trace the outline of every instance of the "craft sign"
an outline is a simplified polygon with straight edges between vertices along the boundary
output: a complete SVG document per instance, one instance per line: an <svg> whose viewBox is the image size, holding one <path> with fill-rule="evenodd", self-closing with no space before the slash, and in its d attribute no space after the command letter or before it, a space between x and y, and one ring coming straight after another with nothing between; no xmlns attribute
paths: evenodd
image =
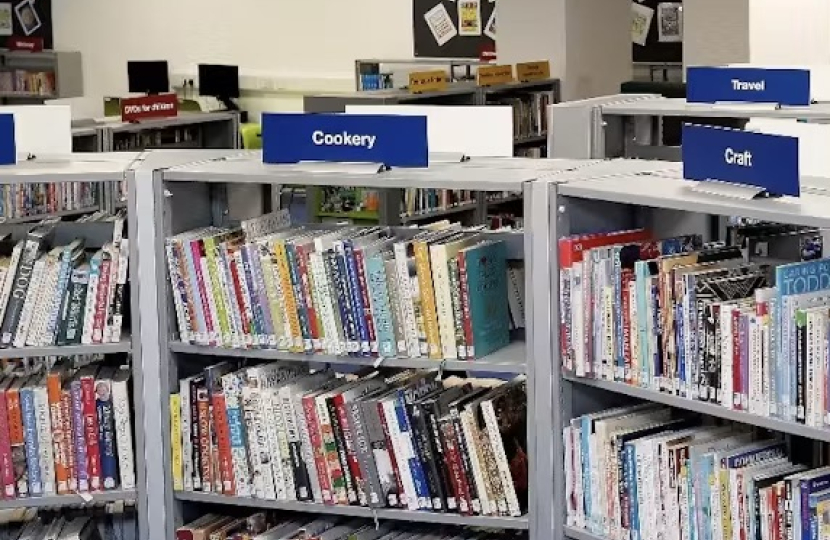
<svg viewBox="0 0 830 540"><path fill-rule="evenodd" d="M408 167L426 167L428 163L427 120L425 116L279 113L263 113L262 121L263 161L267 163L296 163L304 161L380 163L387 166Z"/></svg>
<svg viewBox="0 0 830 540"><path fill-rule="evenodd" d="M178 112L178 97L174 94L159 94L133 98L124 98L120 99L121 115L122 121L127 122L136 122L149 119L170 117L177 116Z"/></svg>
<svg viewBox="0 0 830 540"><path fill-rule="evenodd" d="M503 84L507 84L513 82L513 70L511 65L494 65L492 66L480 66L477 71L477 84L480 86L490 86Z"/></svg>
<svg viewBox="0 0 830 540"><path fill-rule="evenodd" d="M519 82L527 82L550 79L550 61L538 61L534 62L516 63L516 74Z"/></svg>
<svg viewBox="0 0 830 540"><path fill-rule="evenodd" d="M447 88L448 76L444 71L438 70L429 71L413 72L409 74L409 91L412 93L437 92L443 91Z"/></svg>
<svg viewBox="0 0 830 540"><path fill-rule="evenodd" d="M746 67L690 67L687 71L687 101L699 103L738 102L771 103L789 106L806 106L810 104L810 71L805 69L770 69Z"/></svg>
<svg viewBox="0 0 830 540"><path fill-rule="evenodd" d="M771 195L800 196L799 151L798 138L725 128L686 124L682 128L682 140L683 178L698 181L719 181L761 188Z"/></svg>

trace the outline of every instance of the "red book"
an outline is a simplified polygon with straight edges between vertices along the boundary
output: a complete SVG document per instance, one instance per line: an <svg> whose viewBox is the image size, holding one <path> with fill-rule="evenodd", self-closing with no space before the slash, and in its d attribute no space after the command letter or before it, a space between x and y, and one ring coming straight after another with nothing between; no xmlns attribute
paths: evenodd
<svg viewBox="0 0 830 540"><path fill-rule="evenodd" d="M359 498L365 498L365 493L363 489L359 487L364 485L358 459L355 450L355 446L350 427L346 407L346 402L342 393L334 396L333 400L345 446L349 472L353 480Z"/></svg>
<svg viewBox="0 0 830 540"><path fill-rule="evenodd" d="M457 442L457 438L452 421L444 421L440 423L441 435L441 441L448 464L450 472L450 479L458 506L459 512L464 515L472 515L472 501L463 468Z"/></svg>
<svg viewBox="0 0 830 540"><path fill-rule="evenodd" d="M81 370L80 378L82 397L82 414L84 431L87 448L87 465L90 491L98 491L102 489L101 480L101 460L99 440L99 432L95 392L95 379L97 368L89 366Z"/></svg>
<svg viewBox="0 0 830 540"><path fill-rule="evenodd" d="M318 351L322 351L320 327L320 322L317 316L314 302L312 292L311 278L308 271L307 255L302 245L294 245L295 249L298 266L300 282L309 323L309 329L314 350Z"/></svg>
<svg viewBox="0 0 830 540"><path fill-rule="evenodd" d="M205 323L208 335L206 336L210 345L214 346L218 343L215 338L219 332L215 327L210 311L205 277L202 272L201 260L206 257L203 239L191 240L189 247L191 250L197 281L198 293L203 309Z"/></svg>
<svg viewBox="0 0 830 540"><path fill-rule="evenodd" d="M107 318L107 312L109 301L109 285L111 277L112 256L108 249L104 249L100 267L100 276L94 306L94 310L92 340L93 343L103 343L103 333Z"/></svg>
<svg viewBox="0 0 830 540"><path fill-rule="evenodd" d="M630 384L633 384L635 374L632 369L631 332L631 328L632 322L630 318L630 310L632 300L629 285L634 279L633 271L628 269L621 270L621 285L622 307L623 322L622 329L624 368L624 381Z"/></svg>
<svg viewBox="0 0 830 540"><path fill-rule="evenodd" d="M741 343L739 330L740 328L740 309L732 309L732 319L731 323L732 329L732 344L733 358L732 362L733 390L733 409L738 410L743 410L742 402L740 397L742 393L741 374Z"/></svg>
<svg viewBox="0 0 830 540"><path fill-rule="evenodd" d="M6 390L12 379L7 379L0 388L0 485L2 485L2 498L7 499L11 499L15 497L15 478L13 465L7 405L6 402Z"/></svg>
<svg viewBox="0 0 830 540"><path fill-rule="evenodd" d="M243 334L247 340L253 337L251 321L249 314L249 308L250 302L245 301L244 293L241 286L240 277L240 270L237 263L235 255L236 250L228 249L228 257L231 276L233 283L233 290L237 299L237 303L239 307L239 312L242 325Z"/></svg>
<svg viewBox="0 0 830 540"><path fill-rule="evenodd" d="M61 445L61 449L62 459L66 464L68 476L68 484L70 492L75 492L78 488L78 482L75 455L72 438L73 428L72 397L69 380L62 385L61 394L61 419L63 426L63 431L66 435Z"/></svg>
<svg viewBox="0 0 830 540"><path fill-rule="evenodd" d="M221 479L222 492L227 495L235 495L236 491L233 470L233 464L231 451L230 434L225 399L223 393L214 389L212 397L213 421L217 440L219 459L219 471Z"/></svg>
<svg viewBox="0 0 830 540"><path fill-rule="evenodd" d="M209 492L213 490L213 472L211 452L212 435L211 432L211 417L209 397L208 391L206 387L200 386L196 394L198 413L200 457L200 467L202 479L202 491Z"/></svg>
<svg viewBox="0 0 830 540"><path fill-rule="evenodd" d="M64 432L63 413L61 403L62 385L65 372L59 365L49 371L47 378L47 388L50 416L55 467L56 487L57 493L61 495L70 493L69 482L69 470L66 456L64 452L64 444L66 439L71 436L71 432Z"/></svg>
<svg viewBox="0 0 830 540"><path fill-rule="evenodd" d="M367 281L365 273L363 253L362 249L355 248L354 251L358 282L364 308L364 318L369 336L369 340L372 353L378 353L378 348L377 339L374 324L368 290Z"/></svg>
<svg viewBox="0 0 830 540"><path fill-rule="evenodd" d="M325 504L334 504L331 488L331 483L326 462L326 458L317 416L315 394L309 394L302 398L303 409L312 449L315 467L317 471L323 502Z"/></svg>

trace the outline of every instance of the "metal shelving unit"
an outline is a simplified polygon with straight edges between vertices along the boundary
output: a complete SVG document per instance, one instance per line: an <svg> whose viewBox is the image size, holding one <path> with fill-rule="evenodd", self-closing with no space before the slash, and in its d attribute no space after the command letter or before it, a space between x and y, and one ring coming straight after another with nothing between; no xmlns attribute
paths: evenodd
<svg viewBox="0 0 830 540"><path fill-rule="evenodd" d="M141 347L138 331L141 318L138 308L138 287L132 287L129 302L131 311L127 318L132 321L132 329L125 328L122 340L112 344L13 348L0 350L0 358L15 358L95 354L121 354L132 358L131 365L133 392L132 417L136 482L136 490L117 490L79 494L37 497L0 501L0 510L27 507L48 508L89 506L118 501L136 506L139 538L148 538L147 500L145 487L147 483L144 455L145 438L143 406L145 392L143 372L141 365ZM77 182L97 182L103 184L126 181L131 190L134 185L134 155L112 155L90 161L85 153L61 157L42 157L15 165L0 167L0 185L17 185L31 183ZM83 223L60 222L54 228L54 242L64 244L77 237L85 237L87 248L98 248L112 239L113 224L105 222ZM10 233L13 239L23 238L35 224L7 224L0 224L0 233ZM130 247L129 281L137 284L137 246L133 243ZM127 223L127 232L136 231L136 215L130 208Z"/></svg>
<svg viewBox="0 0 830 540"><path fill-rule="evenodd" d="M139 225L140 266L142 274L141 311L159 316L142 327L143 364L148 373L159 374L154 397L145 396L146 432L154 434L147 441L149 515L153 515L150 538L171 538L177 524L205 504L279 509L302 512L356 516L369 518L529 530L532 538L549 538L553 529L551 500L553 496L553 468L550 434L553 426L546 413L551 407L551 354L549 334L549 277L547 183L534 181L570 171L580 163L553 160L543 167L534 160L507 158L438 165L427 169L391 170L373 174L361 173L361 164L332 165L327 173L306 165L263 165L259 153L250 153L219 160L208 157L186 166L163 168L148 165L140 170L137 185L136 209L144 218ZM374 364L376 359L290 354L274 350L235 350L194 346L177 341L164 252L164 240L171 234L207 225L227 223L222 199L216 197L216 190L224 184L245 185L298 183L306 185L371 186L375 189L411 187L473 189L491 191L517 190L524 194L525 230L498 234L508 240L509 258L525 258L527 327L523 339L478 361L444 361L402 358L383 359L383 366L406 368L437 368L445 370L527 375L529 416L535 420L528 423L529 487L529 514L520 518L501 518L326 505L241 498L208 493L174 492L172 484L168 394L177 390L179 367L209 365L217 356L263 360L280 360L349 366Z"/></svg>
<svg viewBox="0 0 830 540"><path fill-rule="evenodd" d="M53 78L54 89L53 93L21 91L0 91L0 99L7 103L24 104L28 103L41 104L46 100L53 99L78 97L83 96L83 72L82 57L80 52L59 51L48 50L39 52L19 51L14 51L3 49L0 53L0 65L4 71L42 72L51 74Z"/></svg>
<svg viewBox="0 0 830 540"><path fill-rule="evenodd" d="M105 133L104 151L138 151L150 149L241 149L239 125L239 114L231 111L218 111L216 112L180 112L177 116L166 118L148 120L136 123L126 123L116 119L100 124ZM197 138L189 141L166 143L160 145L152 144L140 147L122 148L123 138L151 133L162 133L170 130L192 128L197 130Z"/></svg>
<svg viewBox="0 0 830 540"><path fill-rule="evenodd" d="M750 118L794 119L822 123L830 122L830 104L821 103L803 107L774 107L766 105L736 104L712 104L690 103L681 98L665 98L655 94L620 94L585 100L561 103L550 108L549 148L551 157L586 158L612 158L616 157L680 161L680 146L663 146L664 118L685 118L692 122L715 123L742 128Z"/></svg>
<svg viewBox="0 0 830 540"><path fill-rule="evenodd" d="M558 238L576 234L623 229L634 226L645 226L667 237L682 233L701 232L705 241L710 230L698 226L706 223L710 215L735 216L819 228L830 227L830 197L807 191L799 198L786 197L743 201L704 194L691 190L696 183L682 179L675 168L659 163L628 160L613 160L585 166L569 173L566 181L548 182L547 203L551 217L549 256L550 268L550 321L559 321L559 266L557 244ZM552 331L551 336L553 390L551 414L553 427L549 441L553 450L554 489L552 501L548 501L554 511L553 538L570 538L576 540L608 540L603 537L567 525L565 482L565 450L561 430L575 417L607 408L622 401L648 401L805 438L814 441L830 441L830 430L729 409L716 404L673 395L614 381L581 378L561 370L559 331ZM820 185L821 179L802 179L802 185Z"/></svg>

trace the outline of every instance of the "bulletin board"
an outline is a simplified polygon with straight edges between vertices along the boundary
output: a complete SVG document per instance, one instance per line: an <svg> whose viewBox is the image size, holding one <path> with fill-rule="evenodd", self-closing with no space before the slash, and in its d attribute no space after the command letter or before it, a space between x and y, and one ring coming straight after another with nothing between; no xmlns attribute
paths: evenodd
<svg viewBox="0 0 830 540"><path fill-rule="evenodd" d="M682 0L665 1L661 0L632 0L632 56L634 62L682 62Z"/></svg>
<svg viewBox="0 0 830 540"><path fill-rule="evenodd" d="M10 2L0 1L0 47L4 47L9 36L42 38L44 42L44 49L51 49L53 45L52 10L51 0L15 0Z"/></svg>
<svg viewBox="0 0 830 540"><path fill-rule="evenodd" d="M413 0L414 57L448 58L479 58L483 50L495 50L495 22L496 4L495 0Z"/></svg>

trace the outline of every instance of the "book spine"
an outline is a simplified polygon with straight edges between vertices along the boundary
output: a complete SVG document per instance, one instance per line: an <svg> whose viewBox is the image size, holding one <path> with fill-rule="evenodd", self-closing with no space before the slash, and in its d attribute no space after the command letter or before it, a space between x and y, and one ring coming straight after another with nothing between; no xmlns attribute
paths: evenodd
<svg viewBox="0 0 830 540"><path fill-rule="evenodd" d="M290 282L296 302L298 310L299 326L302 339L302 351L308 353L313 351L313 342L309 311L309 307L306 302L306 298L303 292L303 288L296 248L292 243L287 243L285 249L288 261L288 267Z"/></svg>
<svg viewBox="0 0 830 540"><path fill-rule="evenodd" d="M310 492L307 496L299 500L309 500L319 502L323 502L321 483L315 461L315 448L312 444L310 434L309 419L304 408L304 396L300 393L293 398L293 408L295 412L297 426L300 444L301 456L303 462L303 466L308 476Z"/></svg>
<svg viewBox="0 0 830 540"><path fill-rule="evenodd" d="M404 335L407 355L413 358L421 356L416 319L414 310L412 284L410 279L409 266L406 243L396 243L394 246L397 280L398 285L397 288L401 309L403 324L405 331Z"/></svg>
<svg viewBox="0 0 830 540"><path fill-rule="evenodd" d="M470 456L470 444L464 433L460 415L458 411L452 411L451 416L458 451L460 458L463 474L469 494L471 511L475 514L480 514L483 509L480 499L481 495L478 491L478 485L475 479L472 462Z"/></svg>
<svg viewBox="0 0 830 540"><path fill-rule="evenodd" d="M216 345L216 332L209 302L205 278L203 273L202 256L202 239L198 238L190 241L186 247L189 251L188 256L188 263L191 267L193 284L192 285L194 293L198 295L198 300L194 299L197 305L197 312L199 316L200 326L202 330L202 340L205 345Z"/></svg>
<svg viewBox="0 0 830 540"><path fill-rule="evenodd" d="M102 489L101 462L101 454L98 436L98 424L95 395L95 381L93 376L81 376L81 388L82 394L84 435L86 443L88 466L89 486L91 490L96 491Z"/></svg>
<svg viewBox="0 0 830 540"><path fill-rule="evenodd" d="M207 302L204 306L204 310L209 327L208 338L208 343L213 346L221 344L222 335L215 295L210 283L209 268L207 258L204 253L200 253L196 261L199 266L198 271L202 277L205 294L205 299ZM116 261L117 253L113 253L113 261ZM200 252L203 247L201 242L199 242Z"/></svg>
<svg viewBox="0 0 830 540"><path fill-rule="evenodd" d="M288 347L286 328L286 321L284 320L282 296L278 286L279 280L273 260L272 255L267 245L261 244L259 247L259 263L265 289L264 293L267 299L275 341L274 346L280 349L287 349Z"/></svg>
<svg viewBox="0 0 830 540"><path fill-rule="evenodd" d="M235 372L222 377L223 396L225 400L229 440L233 469L234 492L229 494L245 497L252 496L248 455L246 428L241 402L242 392L242 377Z"/></svg>
<svg viewBox="0 0 830 540"><path fill-rule="evenodd" d="M499 424L492 401L484 401L481 406L490 440L494 453L504 492L508 510L511 516L521 516L521 509L510 470L510 466L505 453L502 437L499 431Z"/></svg>
<svg viewBox="0 0 830 540"><path fill-rule="evenodd" d="M402 492L406 499L401 501L401 505L410 510L418 510L420 506L412 469L405 448L405 442L396 408L396 399L386 399L381 403L384 415L384 421L388 430L389 438L395 459L396 472L403 488Z"/></svg>
<svg viewBox="0 0 830 540"><path fill-rule="evenodd" d="M466 359L468 355L467 353L466 338L464 327L464 319L462 311L461 288L459 269L457 257L450 257L447 262L448 268L448 273L450 297L452 313L452 322L454 330L454 339L457 347L456 354L459 359ZM567 347L564 341L561 347Z"/></svg>
<svg viewBox="0 0 830 540"><path fill-rule="evenodd" d="M247 248L249 264L251 268L254 287L256 294L257 302L261 317L263 321L266 334L266 346L274 348L277 344L277 333L274 327L270 301L269 301L264 272L262 266L257 244L248 244Z"/></svg>
<svg viewBox="0 0 830 540"><path fill-rule="evenodd" d="M244 415L248 444L250 465L252 481L252 493L254 497L274 500L276 497L270 463L268 459L269 453L267 446L267 438L262 420L260 416L260 403L261 397L258 389L247 386L243 388Z"/></svg>
<svg viewBox="0 0 830 540"><path fill-rule="evenodd" d="M215 432L218 446L219 460L219 466L222 490L221 492L227 495L233 495L235 491L233 472L233 463L228 422L227 408L223 391L214 390L211 397L212 404L213 422Z"/></svg>
<svg viewBox="0 0 830 540"><path fill-rule="evenodd" d="M40 248L40 241L28 239L23 249L10 291L10 295L0 330L0 345L7 347L12 344L15 332L18 327L23 307Z"/></svg>
<svg viewBox="0 0 830 540"><path fill-rule="evenodd" d="M313 350L319 352L323 350L321 337L324 335L321 331L322 326L321 315L313 294L314 284L313 274L310 268L309 254L305 252L303 247L298 245L295 249L300 283L307 312L309 328L311 336Z"/></svg>
<svg viewBox="0 0 830 540"><path fill-rule="evenodd" d="M311 482L302 453L301 435L297 423L297 417L294 407L294 402L290 391L282 390L279 395L281 404L288 458L288 465L291 469L294 483L294 498L299 501L311 501Z"/></svg>
<svg viewBox="0 0 830 540"><path fill-rule="evenodd" d="M441 431L440 419L436 404L425 411L426 419L430 435L427 442L431 449L431 453L432 457L431 462L437 469L438 476L442 491L444 495L444 506L447 511L455 512L458 508L458 491L452 477L452 473L448 458L444 451L443 438Z"/></svg>
<svg viewBox="0 0 830 540"><path fill-rule="evenodd" d="M64 434L61 445L61 454L66 464L68 477L68 491L73 492L79 489L74 437L74 429L72 396L71 385L65 384L61 390L61 414Z"/></svg>
<svg viewBox="0 0 830 540"><path fill-rule="evenodd" d="M100 271L101 257L96 255L90 261L90 266L87 290L87 295L85 301L83 333L82 331L81 342L86 345L92 344L92 340L94 324L94 319L97 295L100 281ZM198 343L202 344L201 332L197 331L196 338Z"/></svg>
<svg viewBox="0 0 830 540"><path fill-rule="evenodd" d="M444 502L445 494L439 478L438 467L429 444L430 430L426 423L425 412L418 403L414 403L407 406L416 459L418 460L426 481L427 490L430 496L430 505L433 510L442 512L446 510Z"/></svg>
<svg viewBox="0 0 830 540"><path fill-rule="evenodd" d="M2 498L7 499L15 498L15 476L14 472L11 442L11 437L9 427L9 418L8 414L6 392L0 390L0 486L2 486Z"/></svg>
<svg viewBox="0 0 830 540"><path fill-rule="evenodd" d="M193 482L193 447L191 437L192 426L191 403L191 387L189 379L184 379L179 381L179 391L181 407L181 430L180 435L182 443L182 452L183 490L190 491L196 489Z"/></svg>
<svg viewBox="0 0 830 540"><path fill-rule="evenodd" d="M395 333L394 312L390 302L387 287L386 269L381 254L375 254L364 260L366 277L371 297L372 312L375 320L374 324L378 346L377 354L384 358L396 356L397 348Z"/></svg>
<svg viewBox="0 0 830 540"><path fill-rule="evenodd" d="M370 442L362 416L360 401L352 401L347 404L348 416L348 422L351 430L354 447L360 473L357 483L357 489L360 495L361 506L380 507L385 506L382 502L380 496L381 490L380 481L373 457Z"/></svg>
<svg viewBox="0 0 830 540"><path fill-rule="evenodd" d="M429 248L426 242L413 242L421 302L428 347L428 357L435 359L441 359L442 353L440 333L437 316L435 295L431 271Z"/></svg>
<svg viewBox="0 0 830 540"><path fill-rule="evenodd" d="M218 250L215 236L207 236L204 240L204 249L207 268L207 273L210 286L210 293L213 298L218 326L219 344L229 346L232 344L231 335L231 326L228 312L229 308L226 303L224 294L222 294L222 287L219 274L218 261ZM119 274L122 270L119 266Z"/></svg>
<svg viewBox="0 0 830 540"><path fill-rule="evenodd" d="M177 320L180 340L185 343L192 343L195 339L195 330L192 325L192 317L190 311L185 283L181 270L181 263L179 259L179 252L174 241L169 238L165 243L168 267L168 275L170 279L171 290L173 294L174 304ZM54 323L50 321L50 327L54 330Z"/></svg>
<svg viewBox="0 0 830 540"><path fill-rule="evenodd" d="M196 394L198 433L199 461L198 466L200 471L202 492L211 492L213 487L213 468L211 450L211 439L212 441L209 394L207 387L203 384L198 387Z"/></svg>
<svg viewBox="0 0 830 540"><path fill-rule="evenodd" d="M37 416L35 408L34 395L34 390L30 387L23 387L20 392L20 404L21 408L24 432L26 463L28 477L29 493L34 496L38 496L43 495L43 487L39 457L39 450L37 430Z"/></svg>
<svg viewBox="0 0 830 540"><path fill-rule="evenodd" d="M96 381L96 405L98 424L98 436L101 459L101 473L103 489L108 490L115 489L118 484L118 468L116 450L116 442L111 379Z"/></svg>
<svg viewBox="0 0 830 540"><path fill-rule="evenodd" d="M444 419L439 422L441 431L444 454L447 458L450 472L450 478L458 505L459 512L463 515L473 515L472 499L463 469L460 450L457 443L458 440L456 435L453 421L450 419Z"/></svg>
<svg viewBox="0 0 830 540"><path fill-rule="evenodd" d="M359 351L361 355L369 355L371 351L370 336L369 330L365 316L365 307L363 301L363 294L360 284L354 250L352 243L348 240L342 243L343 251L341 255L344 266L344 272L347 295L347 300L351 306L352 317L355 322L360 347Z"/></svg>
<svg viewBox="0 0 830 540"><path fill-rule="evenodd" d="M42 486L44 495L54 495L56 491L55 460L51 436L52 430L50 419L50 412L47 388L45 385L40 385L34 388L34 403L36 418L38 446Z"/></svg>
<svg viewBox="0 0 830 540"><path fill-rule="evenodd" d="M112 263L112 256L106 248L101 262L100 275L100 279L96 293L95 304L95 311L93 323L92 343L103 343L103 335L107 318L107 311L109 306L108 297L108 293L110 284Z"/></svg>
<svg viewBox="0 0 830 540"><path fill-rule="evenodd" d="M363 312L357 315L362 316L366 325L370 349L370 353L374 355L378 354L379 350L379 346L376 326L374 320L375 314L371 299L371 292L369 289L369 282L366 269L363 250L361 249L354 249L353 254L358 286L361 296L361 300L363 307Z"/></svg>
<svg viewBox="0 0 830 540"><path fill-rule="evenodd" d="M17 348L24 347L32 324L32 320L34 316L35 308L38 302L43 282L47 256L43 255L35 262L31 277L31 284L26 293L26 296L21 310L19 323L13 330L13 336L11 345Z"/></svg>
<svg viewBox="0 0 830 540"><path fill-rule="evenodd" d="M171 444L171 462L173 482L173 488L176 492L184 490L183 475L182 449L181 426L181 400L179 394L170 394L170 422Z"/></svg>
<svg viewBox="0 0 830 540"><path fill-rule="evenodd" d="M331 482L328 471L326 455L321 428L318 421L316 401L314 397L309 396L302 399L303 409L309 436L310 445L313 452L314 464L320 485L322 502L325 504L334 504Z"/></svg>
<svg viewBox="0 0 830 540"><path fill-rule="evenodd" d="M63 452L64 430L64 422L62 417L61 398L61 389L62 383L60 374L52 372L47 375L47 394L51 433L47 439L51 445L54 459L55 486L57 494L61 495L69 493L69 475L67 457ZM0 417L4 416L4 405L0 399ZM2 428L0 428L0 438L2 438ZM0 448L2 448L2 440L0 440Z"/></svg>
<svg viewBox="0 0 830 540"><path fill-rule="evenodd" d="M120 377L112 382L112 404L117 457L117 466L121 489L126 490L136 489L135 459L133 445L133 438L132 423L130 413L132 409L129 396L128 381ZM181 441L181 429L172 434ZM183 470L180 465L179 470Z"/></svg>
<svg viewBox="0 0 830 540"><path fill-rule="evenodd" d="M303 337L300 326L298 301L295 296L291 280L288 259L284 242L276 242L274 246L279 276L279 286L283 296L287 318L290 338L290 350L293 352L303 352L304 348Z"/></svg>
<svg viewBox="0 0 830 540"><path fill-rule="evenodd" d="M274 492L276 500L288 500L288 489L285 472L282 466L283 456L278 434L278 421L275 415L275 410L273 400L273 390L269 388L264 388L260 390L260 417L262 420L266 438L265 444L269 454L269 463L266 468L270 468L273 479Z"/></svg>
<svg viewBox="0 0 830 540"><path fill-rule="evenodd" d="M387 445L387 438L383 421L381 416L382 412L377 400L366 400L361 403L361 410L371 457L370 471L376 470L377 474L378 485L370 484L370 488L378 490L369 493L370 505L374 507L398 507L401 493L393 465L394 458Z"/></svg>
<svg viewBox="0 0 830 540"><path fill-rule="evenodd" d="M386 288L388 294L392 318L393 318L396 353L400 355L406 355L407 351L405 320L402 295L398 288L397 273L395 262L394 260L384 261L386 278L387 279Z"/></svg>
<svg viewBox="0 0 830 540"><path fill-rule="evenodd" d="M474 337L470 302L469 283L466 265L466 258L463 252L458 254L457 260L459 271L461 310L463 321L463 326L466 345L466 359L475 359Z"/></svg>
<svg viewBox="0 0 830 540"><path fill-rule="evenodd" d="M236 293L231 267L232 263L231 258L224 245L220 245L217 249L217 268L221 293L227 308L229 331L227 338L227 342L231 347L238 348L242 348L246 347L242 318L240 310L239 300Z"/></svg>
<svg viewBox="0 0 830 540"><path fill-rule="evenodd" d="M246 345L261 346L264 342L264 335L262 329L262 322L259 314L258 303L254 301L253 290L253 284L250 277L250 268L247 257L247 251L243 244L234 254L233 259L234 263L232 268L235 269L234 280L236 284L237 293L240 299L240 305L245 323L246 331Z"/></svg>
<svg viewBox="0 0 830 540"><path fill-rule="evenodd" d="M325 461L326 469L331 480L332 499L334 504L349 504L345 476L345 472L341 466L331 418L325 397L319 397L315 399L316 407L317 422L320 430L320 435Z"/></svg>
<svg viewBox="0 0 830 540"><path fill-rule="evenodd" d="M341 394L332 400L339 430L342 440L342 451L340 452L345 458L345 463L344 471L349 471L346 475L347 483L347 491L350 502L357 502L362 506L366 506L365 491L362 489L363 479L355 449L355 444L352 431L347 412L347 404Z"/></svg>
<svg viewBox="0 0 830 540"><path fill-rule="evenodd" d="M346 273L346 266L342 250L342 245L338 244L336 251L327 253L328 266L330 267L333 285L335 289L346 341L346 352L352 355L356 354L360 352L360 339L355 312L351 304L351 299L349 294Z"/></svg>
<svg viewBox="0 0 830 540"><path fill-rule="evenodd" d="M473 425L472 412L468 410L463 410L459 412L459 419L464 440L466 444L466 454L470 462L472 474L472 479L475 484L482 515L497 515L496 502L491 496L491 486L477 442L478 437Z"/></svg>
<svg viewBox="0 0 830 540"><path fill-rule="evenodd" d="M78 491L83 492L90 492L90 480L86 433L83 390L80 380L73 380L71 384L73 425L73 433L75 452L78 483Z"/></svg>

